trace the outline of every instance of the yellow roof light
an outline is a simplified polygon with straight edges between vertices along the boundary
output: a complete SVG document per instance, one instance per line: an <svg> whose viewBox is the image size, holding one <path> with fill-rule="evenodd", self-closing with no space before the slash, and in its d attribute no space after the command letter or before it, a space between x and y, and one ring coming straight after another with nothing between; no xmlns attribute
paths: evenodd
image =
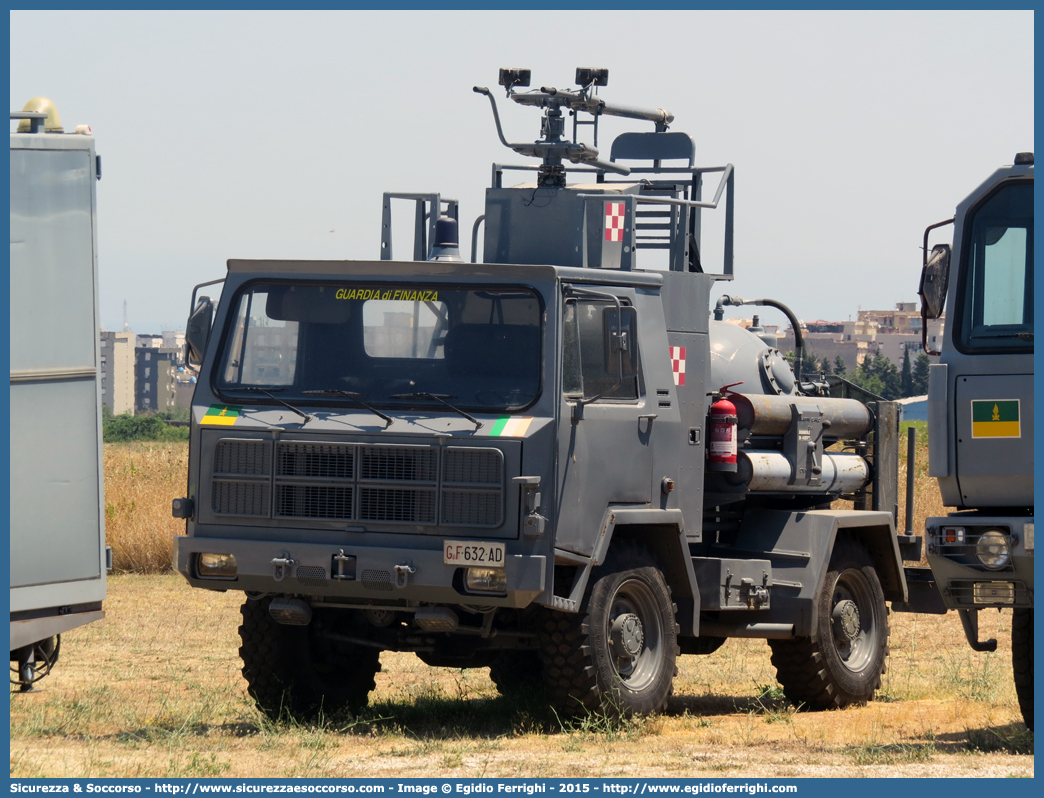
<svg viewBox="0 0 1044 798"><path fill-rule="evenodd" d="M64 132L56 107L51 100L45 97L36 97L27 102L22 110L26 112L47 113L44 127L46 133L60 133ZM30 132L30 120L24 119L19 122L18 133L24 133Z"/></svg>

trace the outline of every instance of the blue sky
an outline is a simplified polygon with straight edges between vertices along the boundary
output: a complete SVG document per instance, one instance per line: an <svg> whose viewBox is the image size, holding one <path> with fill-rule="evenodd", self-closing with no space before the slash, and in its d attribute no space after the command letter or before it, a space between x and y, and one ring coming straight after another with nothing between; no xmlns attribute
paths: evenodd
<svg viewBox="0 0 1044 798"><path fill-rule="evenodd" d="M492 161L519 162L497 139L487 101L471 92L473 84L495 86L499 66L530 66L534 85L570 85L575 66L608 66L611 77L601 96L616 103L667 108L696 141L698 164L736 166L736 281L724 292L781 299L803 319L854 317L858 308L884 308L916 298L923 228L950 216L957 203L1018 151L1033 149L1033 12L701 12L577 12L576 20L534 12L165 12L13 11L11 20L11 109L40 94L54 99L67 130L88 122L95 134L105 173L98 187L101 318L106 328L119 328L126 299L131 327L140 333L183 327L193 284L222 276L227 258L378 258L382 191L436 191L459 200L464 230L481 212ZM537 138L538 113L501 104L507 138L514 141ZM606 119L599 134L604 149L615 133L649 126ZM713 249L721 225L711 220L705 249Z"/></svg>

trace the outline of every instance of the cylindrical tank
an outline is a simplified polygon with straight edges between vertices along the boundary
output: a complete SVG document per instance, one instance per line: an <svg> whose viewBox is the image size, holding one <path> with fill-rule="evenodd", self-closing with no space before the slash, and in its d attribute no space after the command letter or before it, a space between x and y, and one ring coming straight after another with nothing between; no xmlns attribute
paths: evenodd
<svg viewBox="0 0 1044 798"><path fill-rule="evenodd" d="M777 349L771 348L760 338L735 324L711 320L709 324L709 332L711 385L716 386L743 382L739 390L748 393L781 394L788 395L793 394L795 389L795 377L789 365Z"/></svg>
<svg viewBox="0 0 1044 798"><path fill-rule="evenodd" d="M792 465L783 453L774 451L751 450L738 452L737 473L724 476L727 482L734 485L746 485L750 491L765 491L799 493L848 493L856 491L866 485L870 478L869 464L858 454L823 452L821 484L816 486L788 485L792 472Z"/></svg>
<svg viewBox="0 0 1044 798"><path fill-rule="evenodd" d="M730 395L736 407L739 429L758 435L783 436L789 429L793 419L792 407L796 404L817 406L823 415L824 432L830 439L863 435L873 427L873 417L868 407L857 400L828 397L811 397L777 396L752 393L734 394Z"/></svg>

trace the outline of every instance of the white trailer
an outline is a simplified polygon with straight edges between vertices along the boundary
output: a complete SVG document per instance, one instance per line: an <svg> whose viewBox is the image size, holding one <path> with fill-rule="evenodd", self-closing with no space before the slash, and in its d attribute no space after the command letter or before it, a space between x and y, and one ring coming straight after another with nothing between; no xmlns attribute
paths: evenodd
<svg viewBox="0 0 1044 798"><path fill-rule="evenodd" d="M25 692L50 671L59 654L60 634L103 617L102 603L106 596L106 573L111 555L105 544L96 229L96 182L100 177L100 164L89 127L81 126L75 134L64 134L52 102L39 97L10 118L22 120L10 137L10 566L11 661L18 664L14 681Z"/></svg>

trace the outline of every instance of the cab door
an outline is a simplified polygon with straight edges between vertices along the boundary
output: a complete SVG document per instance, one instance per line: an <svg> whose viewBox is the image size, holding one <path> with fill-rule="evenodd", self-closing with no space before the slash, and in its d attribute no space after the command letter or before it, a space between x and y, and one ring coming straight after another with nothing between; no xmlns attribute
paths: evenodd
<svg viewBox="0 0 1044 798"><path fill-rule="evenodd" d="M593 553L606 507L612 504L645 504L651 501L652 454L650 444L652 421L647 410L640 370L637 314L634 308L633 289L600 289L596 292L577 289L576 293L567 292L562 308L562 390L558 452L559 499L556 547L589 557Z"/></svg>

